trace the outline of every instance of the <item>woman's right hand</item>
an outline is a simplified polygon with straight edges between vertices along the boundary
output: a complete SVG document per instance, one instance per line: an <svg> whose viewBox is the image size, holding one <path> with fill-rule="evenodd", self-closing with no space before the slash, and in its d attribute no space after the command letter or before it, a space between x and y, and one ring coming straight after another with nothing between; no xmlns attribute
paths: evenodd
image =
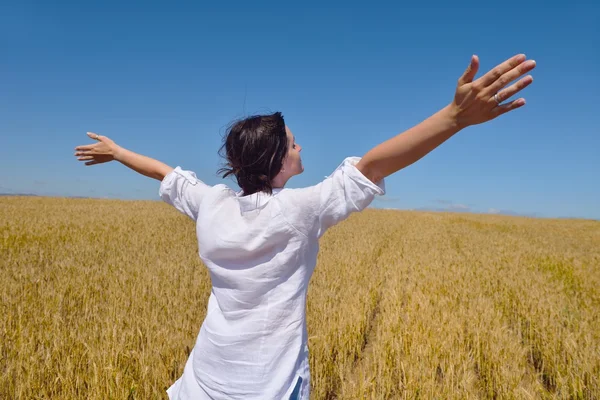
<svg viewBox="0 0 600 400"><path fill-rule="evenodd" d="M97 143L86 145L77 146L75 149L75 154L79 161L86 161L84 165L88 166L108 162L114 160L120 148L117 144L108 137L95 134L91 132L87 132L87 135L91 138L98 141Z"/></svg>
<svg viewBox="0 0 600 400"><path fill-rule="evenodd" d="M477 56L472 56L470 65L459 79L453 102L449 105L457 125L461 129L468 126L482 123L493 119L503 114L525 105L525 98L520 98L505 103L501 103L518 93L533 82L531 74L519 79L519 78L534 69L536 65L535 60L526 60L525 54L519 54L498 65L478 79L474 79L479 67L479 60ZM510 86L504 87L518 78L519 80Z"/></svg>

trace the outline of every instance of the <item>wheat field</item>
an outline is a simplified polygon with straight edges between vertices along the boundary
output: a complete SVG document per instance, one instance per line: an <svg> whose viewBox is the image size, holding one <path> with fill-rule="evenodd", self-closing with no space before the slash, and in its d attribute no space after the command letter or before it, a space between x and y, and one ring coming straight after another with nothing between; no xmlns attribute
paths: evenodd
<svg viewBox="0 0 600 400"><path fill-rule="evenodd" d="M417 212L368 209L333 228L322 239L318 264L310 285L307 309L313 399L600 399L600 221L559 220L483 215ZM23 197L0 197L0 399L165 399L165 390L180 376L203 319L211 284L206 270L199 260L193 222L161 202Z"/></svg>

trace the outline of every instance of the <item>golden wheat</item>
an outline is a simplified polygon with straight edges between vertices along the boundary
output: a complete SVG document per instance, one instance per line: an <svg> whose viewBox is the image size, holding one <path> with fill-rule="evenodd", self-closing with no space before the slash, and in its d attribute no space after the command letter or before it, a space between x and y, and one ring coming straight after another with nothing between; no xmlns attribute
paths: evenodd
<svg viewBox="0 0 600 400"><path fill-rule="evenodd" d="M311 283L307 305L313 399L488 398L555 398L600 399L600 222L580 220L547 220L497 216L366 210L330 230L323 238L317 267ZM193 222L160 202L42 198L0 197L0 399L134 399L166 398L165 389L179 377L203 319L211 282L198 256Z"/></svg>

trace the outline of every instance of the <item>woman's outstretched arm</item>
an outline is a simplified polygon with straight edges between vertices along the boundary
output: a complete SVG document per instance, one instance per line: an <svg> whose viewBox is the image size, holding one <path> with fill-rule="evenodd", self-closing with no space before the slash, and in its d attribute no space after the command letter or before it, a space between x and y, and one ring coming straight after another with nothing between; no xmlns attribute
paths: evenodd
<svg viewBox="0 0 600 400"><path fill-rule="evenodd" d="M99 142L93 144L78 146L75 149L75 156L77 156L79 161L86 161L85 165L93 165L107 162L115 160L143 175L162 181L166 175L171 172L173 168L159 161L143 155L138 154L119 146L108 137L89 132L87 136Z"/></svg>
<svg viewBox="0 0 600 400"><path fill-rule="evenodd" d="M534 79L528 75L505 89L506 85L535 68L535 60L525 61L525 55L521 54L507 60L493 69L477 80L473 80L479 67L479 61L476 55L472 57L470 65L459 79L453 102L419 124L371 149L357 164L358 169L373 182L377 182L419 160L459 131L469 126L489 121L499 116L524 105L526 100L519 98L505 104L499 104L504 100L509 98L530 84Z"/></svg>

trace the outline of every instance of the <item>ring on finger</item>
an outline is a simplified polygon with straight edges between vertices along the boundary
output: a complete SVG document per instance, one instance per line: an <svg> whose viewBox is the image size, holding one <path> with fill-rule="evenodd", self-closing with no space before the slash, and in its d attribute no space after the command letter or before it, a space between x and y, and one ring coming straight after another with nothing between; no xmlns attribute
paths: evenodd
<svg viewBox="0 0 600 400"><path fill-rule="evenodd" d="M496 105L500 105L501 104L501 100L499 95L497 92L493 97L495 101L498 104Z"/></svg>

